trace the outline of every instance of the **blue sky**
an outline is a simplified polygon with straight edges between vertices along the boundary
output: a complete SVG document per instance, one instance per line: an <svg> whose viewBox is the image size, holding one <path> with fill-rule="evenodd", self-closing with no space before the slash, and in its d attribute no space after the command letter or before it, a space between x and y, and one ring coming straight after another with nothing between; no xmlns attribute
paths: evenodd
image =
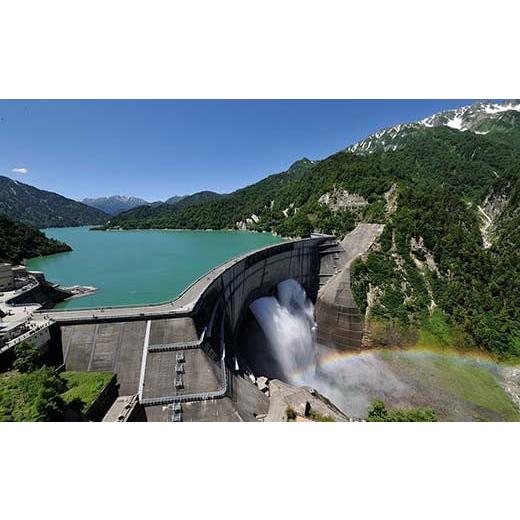
<svg viewBox="0 0 520 520"><path fill-rule="evenodd" d="M12 101L2 100L0 104L0 174L48 190L76 199L116 194L140 196L150 201L163 200L171 196L205 190L228 192L256 181L270 174L283 171L299 158L321 159L365 137L378 129L395 124L420 119L438 111L470 104L472 100L264 100L249 101L203 100L183 101L167 100L101 101Z"/></svg>

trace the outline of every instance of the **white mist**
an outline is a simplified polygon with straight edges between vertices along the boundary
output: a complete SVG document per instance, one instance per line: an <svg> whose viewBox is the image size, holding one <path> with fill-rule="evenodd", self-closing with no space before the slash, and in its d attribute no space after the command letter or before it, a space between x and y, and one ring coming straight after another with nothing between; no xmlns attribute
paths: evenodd
<svg viewBox="0 0 520 520"><path fill-rule="evenodd" d="M314 318L314 305L307 297L303 288L293 278L277 284L277 297L263 297L256 300L250 305L250 309L261 327L268 341L268 346L287 382L297 385L313 385L315 379L317 364L317 354L315 341L316 335L316 324Z"/></svg>

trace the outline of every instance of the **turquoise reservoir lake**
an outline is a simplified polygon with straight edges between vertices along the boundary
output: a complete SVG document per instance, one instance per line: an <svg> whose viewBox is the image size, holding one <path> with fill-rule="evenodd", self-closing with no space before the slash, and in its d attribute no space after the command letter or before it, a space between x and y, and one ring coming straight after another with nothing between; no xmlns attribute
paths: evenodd
<svg viewBox="0 0 520 520"><path fill-rule="evenodd" d="M236 256L273 244L279 243L283 240L270 234L235 231L167 231L155 230L133 231L90 231L85 227L75 228L55 228L43 230L47 237L64 241L72 247L74 251L28 260L27 265L32 270L43 271L48 280L66 286L81 285L98 287L98 291L88 296L69 299L56 308L77 308L97 306L129 305L157 303L175 298L185 288L210 269Z"/></svg>

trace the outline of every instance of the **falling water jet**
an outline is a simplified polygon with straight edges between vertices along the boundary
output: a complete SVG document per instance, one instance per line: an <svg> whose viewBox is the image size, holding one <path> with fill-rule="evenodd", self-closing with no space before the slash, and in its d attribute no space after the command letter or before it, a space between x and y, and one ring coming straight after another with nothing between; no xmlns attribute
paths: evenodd
<svg viewBox="0 0 520 520"><path fill-rule="evenodd" d="M266 336L270 353L277 363L287 382L298 385L314 383L317 366L317 357L315 340L316 336L316 324L314 320L314 305L307 297L303 288L293 278L277 284L277 296L263 297L256 300L249 307Z"/></svg>
<svg viewBox="0 0 520 520"><path fill-rule="evenodd" d="M345 388L349 385L340 365L329 365L316 341L317 327L314 317L314 305L307 297L304 289L293 278L279 283L277 287L276 296L258 298L250 305L250 309L263 332L267 341L263 343L266 349L262 356L277 366L269 366L269 372L279 374L279 378L288 383L298 386L310 386L329 399L343 411L347 412L354 396L345 396ZM361 359L360 363L362 372L365 368L365 361ZM361 406L366 408L368 404L365 398Z"/></svg>
<svg viewBox="0 0 520 520"><path fill-rule="evenodd" d="M342 408L344 401L344 395L336 380L341 378L336 370L321 366L321 358L316 340L317 334L317 327L314 317L314 306L299 283L291 278L279 283L277 287L276 296L260 298L251 303L250 309L263 332L266 339L264 357L272 361L276 366L268 366L271 373L282 374L279 378L288 383L298 386L311 386Z"/></svg>

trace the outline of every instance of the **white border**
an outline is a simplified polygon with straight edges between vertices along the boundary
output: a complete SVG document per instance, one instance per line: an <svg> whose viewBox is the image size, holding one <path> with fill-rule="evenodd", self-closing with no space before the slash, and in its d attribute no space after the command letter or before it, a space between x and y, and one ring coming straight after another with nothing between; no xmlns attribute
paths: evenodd
<svg viewBox="0 0 520 520"><path fill-rule="evenodd" d="M429 4L410 0L375 0L360 2L337 0L267 0L246 2L242 0L194 0L190 2L167 0L93 0L81 2L66 0L22 0L17 2L3 2L0 8L0 30L1 66L0 97L9 98L381 98L508 98L517 95L518 6L509 1L497 0L491 5L483 0L470 2L441 0Z"/></svg>

